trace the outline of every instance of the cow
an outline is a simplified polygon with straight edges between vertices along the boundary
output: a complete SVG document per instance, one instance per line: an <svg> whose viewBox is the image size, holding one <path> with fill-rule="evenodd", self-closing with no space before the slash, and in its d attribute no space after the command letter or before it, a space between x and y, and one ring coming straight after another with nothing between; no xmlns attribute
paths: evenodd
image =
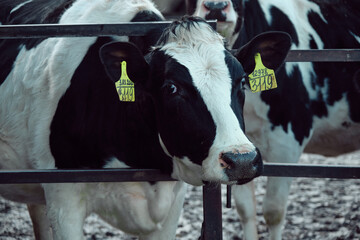
<svg viewBox="0 0 360 240"><path fill-rule="evenodd" d="M161 182L106 183L75 183L0 185L0 194L7 199L27 204L33 224L36 239L75 240L84 239L82 229L85 217L92 212L119 229L143 239L167 240L173 239L184 199L185 183L200 185L209 182L228 184L245 184L262 173L262 159L258 150L244 133L243 108L247 76L253 63L252 55L258 52L262 54L264 64L276 70L283 63L291 44L290 36L282 32L261 33L234 55L225 46L223 38L201 18L185 17L174 22L158 36L158 40L153 44L157 31L140 39L125 37L69 37L13 40L0 40L0 59L0 169L86 169L129 168L158 169L179 181ZM43 1L39 0L17 1L0 1L0 24L50 23L110 23L164 19L160 13L149 0L57 0Z"/></svg>
<svg viewBox="0 0 360 240"><path fill-rule="evenodd" d="M333 156L357 150L360 146L360 106L359 77L360 67L359 63L308 62L294 63L287 62L277 73L278 89L256 93L245 91L246 97L244 108L244 113L246 132L250 139L259 148L264 160L270 162L280 162L297 163L302 152L320 154L326 156ZM198 0L195 15L208 19L217 19L223 27L220 31L226 38L229 46L236 49L242 46L254 36L264 31L274 30L288 32L292 38L292 49L319 49L360 48L360 12L358 2L337 0L331 1L303 0L282 1L278 0L256 0L246 1L238 0L226 1ZM281 239L281 233L286 212L286 205L292 178L273 178L269 177L267 185L267 190L263 205L263 213L270 232L270 239ZM233 187L233 191L237 210L240 216L243 226L245 239L258 239L256 227L256 216L253 185L250 183L246 185Z"/></svg>

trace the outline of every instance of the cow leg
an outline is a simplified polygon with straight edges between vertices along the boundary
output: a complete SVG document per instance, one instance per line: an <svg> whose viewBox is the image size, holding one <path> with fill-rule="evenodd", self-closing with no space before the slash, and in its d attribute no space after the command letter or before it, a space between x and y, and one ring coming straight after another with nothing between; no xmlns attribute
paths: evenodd
<svg viewBox="0 0 360 240"><path fill-rule="evenodd" d="M46 215L46 205L28 204L27 206L33 224L33 228L35 237L36 240L48 240L52 239L52 235L51 228L49 221Z"/></svg>
<svg viewBox="0 0 360 240"><path fill-rule="evenodd" d="M254 189L254 184L255 183L251 182L244 185L236 185L232 187L235 204L238 213L240 217L244 232L244 239L249 240L254 240L258 239L256 219L256 203Z"/></svg>
<svg viewBox="0 0 360 240"><path fill-rule="evenodd" d="M158 228L160 229L148 235L141 236L140 235L139 240L174 240L176 235L176 231L183 206L185 197L186 190L187 188L185 183L181 182L177 182L177 183L174 189L175 197L172 206L171 206L169 214L163 223L161 227Z"/></svg>
<svg viewBox="0 0 360 240"><path fill-rule="evenodd" d="M54 240L84 240L83 231L83 226L86 215L86 204L85 199L82 199L81 192L82 184L66 183L68 184L43 184L47 206L47 215L50 221L53 233Z"/></svg>
<svg viewBox="0 0 360 240"><path fill-rule="evenodd" d="M263 204L263 212L265 220L269 228L270 238L272 240L280 240L285 219L287 204L288 195L289 195L292 178L274 177L268 177L266 193ZM278 135L269 137L274 141L270 144L268 149L277 149L272 151L270 150L263 155L268 162L278 162L295 163L298 161L303 149L295 139L289 134L283 132L282 134L278 132Z"/></svg>
<svg viewBox="0 0 360 240"><path fill-rule="evenodd" d="M270 236L270 240L280 240L281 238L282 230L285 218L287 205L287 201L290 189L292 178L285 178L269 177L268 180L265 198L264 200L263 207L264 217L269 228Z"/></svg>

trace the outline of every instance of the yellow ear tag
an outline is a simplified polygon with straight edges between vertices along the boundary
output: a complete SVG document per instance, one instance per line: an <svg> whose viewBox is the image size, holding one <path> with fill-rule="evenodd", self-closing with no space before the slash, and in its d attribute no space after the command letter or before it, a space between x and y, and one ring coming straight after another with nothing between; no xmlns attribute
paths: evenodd
<svg viewBox="0 0 360 240"><path fill-rule="evenodd" d="M122 61L121 64L121 75L120 79L116 82L115 83L116 89L119 96L120 101L129 102L134 102L135 100L135 93L134 84L129 78L127 74L126 65L126 61Z"/></svg>
<svg viewBox="0 0 360 240"><path fill-rule="evenodd" d="M256 53L255 56L255 68L253 72L249 75L249 78L250 88L253 93L267 90L277 88L277 85L274 70L266 68L263 64L262 62L260 53Z"/></svg>

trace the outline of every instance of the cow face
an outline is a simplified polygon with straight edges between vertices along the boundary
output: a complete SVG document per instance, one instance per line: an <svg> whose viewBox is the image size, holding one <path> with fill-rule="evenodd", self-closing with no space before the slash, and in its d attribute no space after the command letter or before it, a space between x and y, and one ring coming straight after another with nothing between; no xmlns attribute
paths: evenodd
<svg viewBox="0 0 360 240"><path fill-rule="evenodd" d="M243 21L242 17L243 17L242 11L243 7L243 0L198 0L196 8L194 15L201 17L207 20L217 20L217 31L223 36L227 39L232 39L232 35L239 32Z"/></svg>
<svg viewBox="0 0 360 240"><path fill-rule="evenodd" d="M128 64L128 76L134 81L136 86L141 86L151 95L155 106L159 141L165 153L172 158L173 164L172 176L198 186L204 181L213 181L225 183L246 183L262 173L262 159L257 149L244 134L244 122L242 114L244 101L244 89L242 85L245 81L246 73L252 71L255 53L266 49L263 57L265 62L274 55L273 64L280 65L286 55L290 42L288 36L284 35L281 41L289 43L283 44L277 40L273 41L272 34L264 35L247 45L234 56L225 49L222 37L217 33L205 22L196 18L188 18L182 21L173 23L165 32L152 52L144 58L134 44L117 42L108 44L103 46L100 54L104 65L111 79L117 81L120 76L119 63L125 60ZM278 52L278 48L286 49Z"/></svg>

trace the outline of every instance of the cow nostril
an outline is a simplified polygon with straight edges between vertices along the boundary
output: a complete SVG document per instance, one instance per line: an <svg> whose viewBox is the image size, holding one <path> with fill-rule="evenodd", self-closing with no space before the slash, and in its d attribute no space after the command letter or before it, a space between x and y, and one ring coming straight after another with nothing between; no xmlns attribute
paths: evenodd
<svg viewBox="0 0 360 240"><path fill-rule="evenodd" d="M222 158L219 159L220 165L220 167L224 169L231 169L231 166L225 162Z"/></svg>
<svg viewBox="0 0 360 240"><path fill-rule="evenodd" d="M235 154L231 152L224 152L226 153L221 153L220 158L219 157L220 164L222 168L226 168L229 169L234 168L236 163Z"/></svg>

